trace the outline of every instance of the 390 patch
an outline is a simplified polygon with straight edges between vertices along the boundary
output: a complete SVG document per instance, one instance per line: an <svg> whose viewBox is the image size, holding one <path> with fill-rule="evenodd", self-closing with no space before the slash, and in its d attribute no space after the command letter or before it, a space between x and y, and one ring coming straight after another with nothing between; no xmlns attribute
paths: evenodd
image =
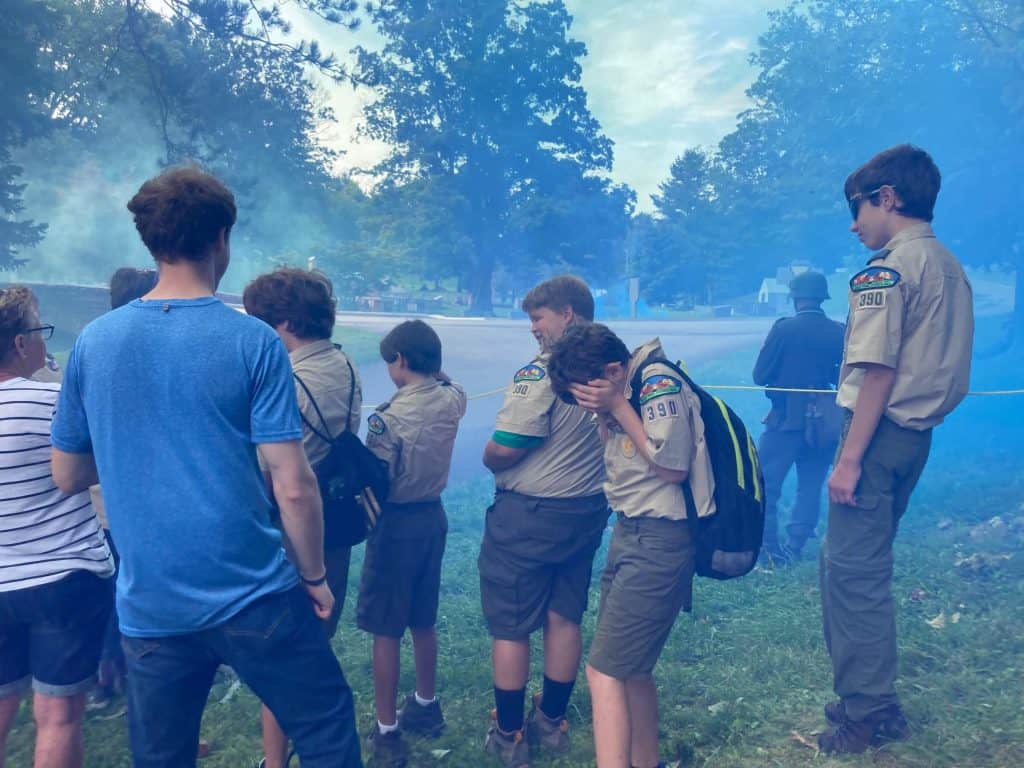
<svg viewBox="0 0 1024 768"><path fill-rule="evenodd" d="M513 383L512 395L518 397L528 397L530 388L530 384L527 382L522 382L518 383Z"/></svg>
<svg viewBox="0 0 1024 768"><path fill-rule="evenodd" d="M546 371L541 367L535 364L530 364L523 367L516 372L514 376L514 383L538 381L546 377Z"/></svg>
<svg viewBox="0 0 1024 768"><path fill-rule="evenodd" d="M850 289L856 293L867 291L892 288L902 279L900 273L892 269L873 266L865 269L853 276L850 281Z"/></svg>
<svg viewBox="0 0 1024 768"><path fill-rule="evenodd" d="M681 381L671 376L662 374L659 374L648 377L644 380L640 391L639 400L640 404L642 405L653 399L666 395L676 394L681 392Z"/></svg>
<svg viewBox="0 0 1024 768"><path fill-rule="evenodd" d="M379 435L384 433L386 429L386 425L383 419L378 414L374 413L369 416L367 420L367 424L369 432L376 435Z"/></svg>
<svg viewBox="0 0 1024 768"><path fill-rule="evenodd" d="M886 292L882 290L860 292L857 296L855 309L860 310L874 308L882 308L885 304L885 298Z"/></svg>

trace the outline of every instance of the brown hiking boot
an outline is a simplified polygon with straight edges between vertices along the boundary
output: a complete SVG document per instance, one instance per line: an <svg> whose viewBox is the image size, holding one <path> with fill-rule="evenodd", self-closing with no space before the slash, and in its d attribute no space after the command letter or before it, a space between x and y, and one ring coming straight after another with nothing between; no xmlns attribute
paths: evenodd
<svg viewBox="0 0 1024 768"><path fill-rule="evenodd" d="M819 735L817 740L819 748L823 753L839 755L846 754L860 754L867 750L871 745L874 729L873 723L865 721L857 722L849 719Z"/></svg>
<svg viewBox="0 0 1024 768"><path fill-rule="evenodd" d="M492 709L491 716L492 722L487 734L484 747L486 751L497 757L506 768L529 768L529 749L522 730L507 733L502 731L498 728L496 711Z"/></svg>
<svg viewBox="0 0 1024 768"><path fill-rule="evenodd" d="M367 739L373 759L371 764L377 768L405 768L408 758L408 749L402 737L401 730L392 731L386 734L382 734L376 724Z"/></svg>
<svg viewBox="0 0 1024 768"><path fill-rule="evenodd" d="M870 746L876 747L888 742L901 741L907 740L910 735L909 725L900 706L896 704L869 718L874 723ZM824 713L827 721L834 726L841 726L847 719L846 709L841 699L825 704Z"/></svg>
<svg viewBox="0 0 1024 768"><path fill-rule="evenodd" d="M446 725L438 698L426 706L421 705L416 701L415 693L410 693L406 698L404 705L398 714L398 722L400 729L410 734L433 738L440 736Z"/></svg>
<svg viewBox="0 0 1024 768"><path fill-rule="evenodd" d="M527 718L525 727L528 744L533 748L542 748L554 754L566 754L570 749L569 726L567 720L564 716L556 719L549 718L540 708L542 694L538 693L533 696L532 702L533 706Z"/></svg>

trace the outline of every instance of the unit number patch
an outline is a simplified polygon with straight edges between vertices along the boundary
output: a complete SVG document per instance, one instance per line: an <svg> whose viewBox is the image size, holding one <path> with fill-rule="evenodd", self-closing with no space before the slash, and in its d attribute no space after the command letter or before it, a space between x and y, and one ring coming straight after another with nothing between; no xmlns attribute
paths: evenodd
<svg viewBox="0 0 1024 768"><path fill-rule="evenodd" d="M885 304L885 290L877 290L864 292L857 294L856 305L857 310L872 308L882 308Z"/></svg>

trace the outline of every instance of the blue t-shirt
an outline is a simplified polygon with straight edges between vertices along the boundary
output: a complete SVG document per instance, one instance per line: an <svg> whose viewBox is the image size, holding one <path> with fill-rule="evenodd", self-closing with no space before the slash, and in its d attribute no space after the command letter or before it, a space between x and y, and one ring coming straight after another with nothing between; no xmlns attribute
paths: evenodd
<svg viewBox="0 0 1024 768"><path fill-rule="evenodd" d="M262 596L285 590L297 584L297 574L283 552L280 534L270 520L271 505L257 459L255 444L302 439L302 432L289 359L277 335L265 323L235 311L213 297L195 299L134 301L93 321L80 334L69 359L52 428L52 445L66 453L94 453L112 535L121 557L116 596L122 633L136 638L184 634L219 625Z"/></svg>

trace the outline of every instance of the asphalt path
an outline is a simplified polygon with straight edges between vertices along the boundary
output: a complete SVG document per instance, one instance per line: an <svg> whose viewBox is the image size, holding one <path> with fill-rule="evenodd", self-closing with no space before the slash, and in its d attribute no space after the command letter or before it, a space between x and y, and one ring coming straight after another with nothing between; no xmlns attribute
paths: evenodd
<svg viewBox="0 0 1024 768"><path fill-rule="evenodd" d="M531 361L538 348L526 320L418 316L434 328L442 339L445 371L472 396L503 388L519 368ZM699 365L735 350L760 344L774 320L767 318L668 322L648 321L612 321L607 323L631 349L658 335L670 357L684 360L690 365ZM450 483L457 483L481 476L487 470L480 464L483 448L493 429L494 419L502 400L501 394L471 400L461 424L453 458ZM364 401L368 406L387 400L395 391L384 364L380 362L362 366L360 372L363 383ZM342 326L358 328L383 335L408 316L355 313L339 313L337 323ZM362 431L365 436L365 417L370 411L366 408Z"/></svg>

